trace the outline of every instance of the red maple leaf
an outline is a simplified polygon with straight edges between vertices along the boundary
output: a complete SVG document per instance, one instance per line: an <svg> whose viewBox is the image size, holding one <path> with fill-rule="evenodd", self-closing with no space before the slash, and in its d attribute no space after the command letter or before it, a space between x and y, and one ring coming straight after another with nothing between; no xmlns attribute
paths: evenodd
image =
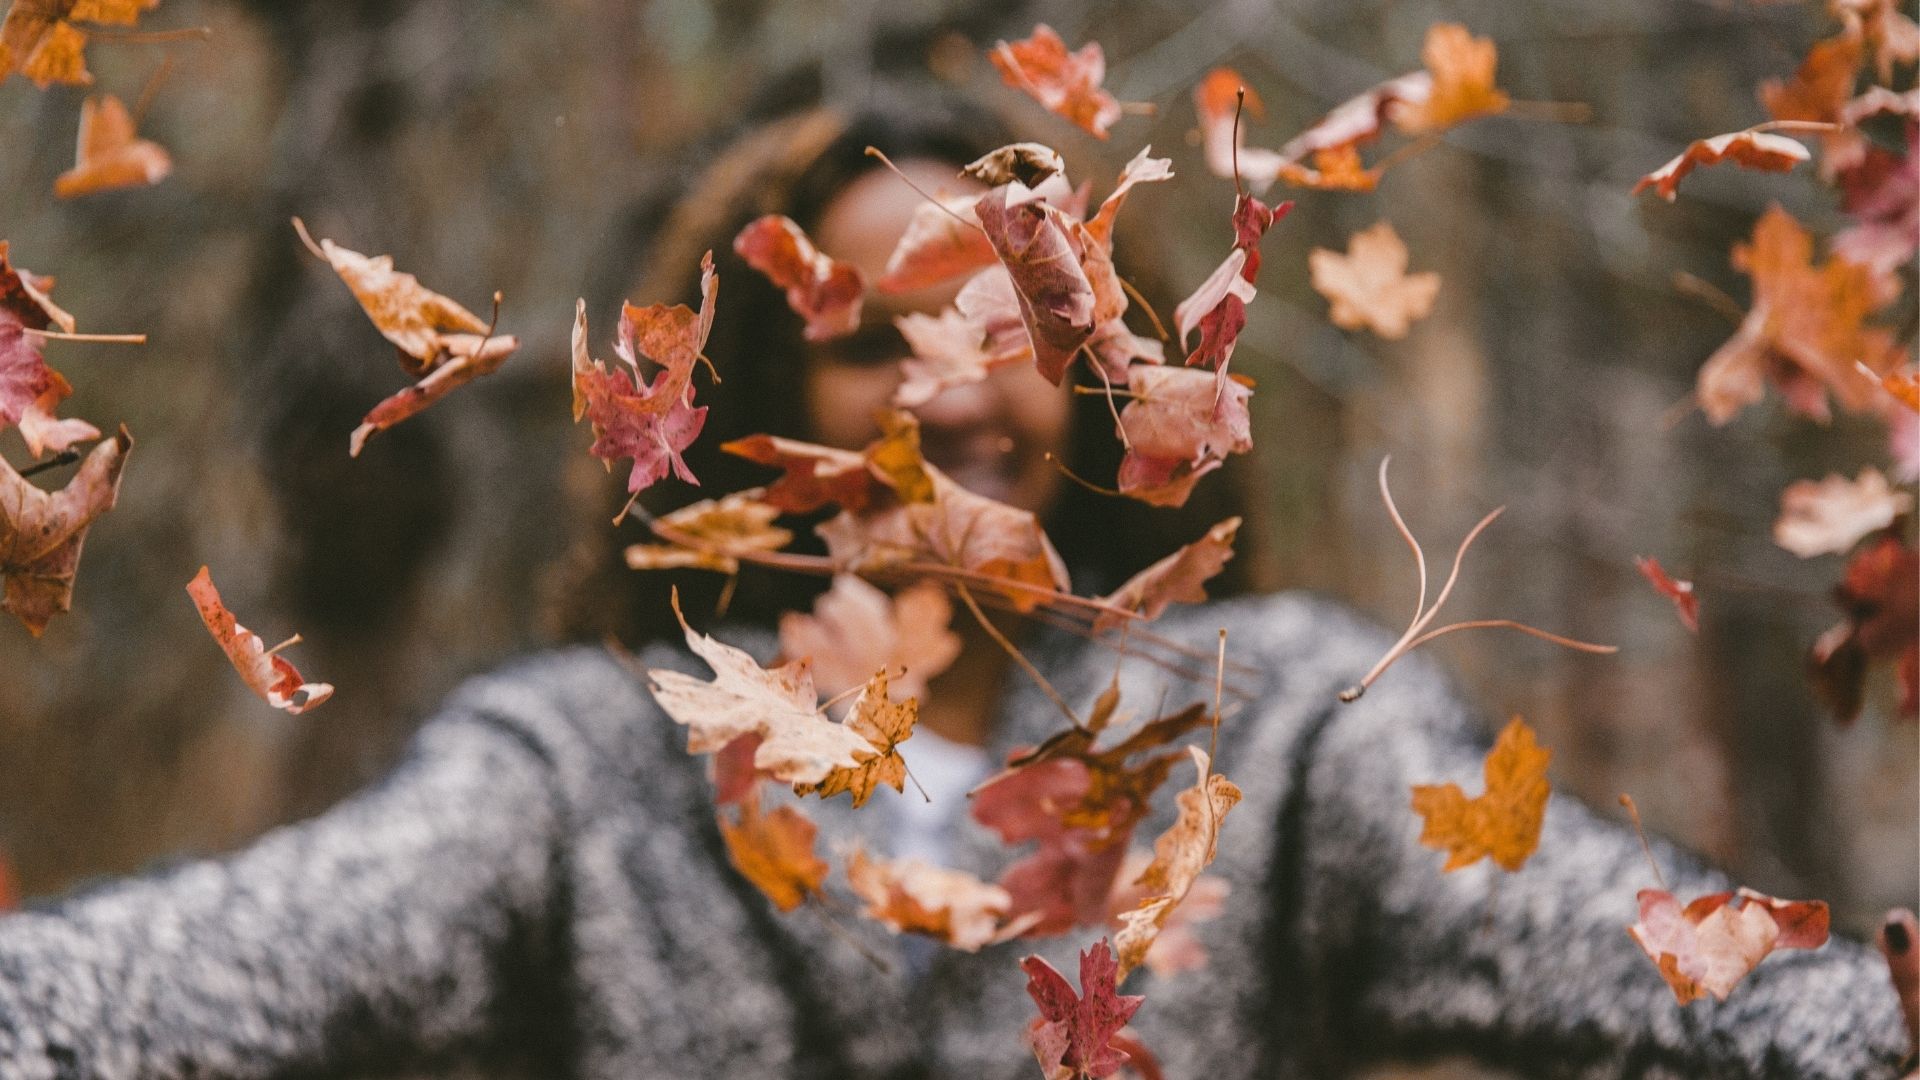
<svg viewBox="0 0 1920 1080"><path fill-rule="evenodd" d="M1036 954L1023 959L1020 966L1029 975L1027 990L1042 1014L1029 1029L1029 1039L1040 1064L1050 1075L1064 1067L1074 1075L1097 1079L1113 1075L1130 1057L1111 1043L1144 1001L1143 995L1117 995L1118 964L1105 938L1080 954L1080 992L1054 967Z"/></svg>

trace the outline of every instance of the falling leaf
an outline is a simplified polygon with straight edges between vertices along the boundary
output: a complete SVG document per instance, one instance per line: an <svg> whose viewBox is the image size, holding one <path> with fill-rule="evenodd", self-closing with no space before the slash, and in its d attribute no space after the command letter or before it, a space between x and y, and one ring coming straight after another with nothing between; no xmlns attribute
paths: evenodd
<svg viewBox="0 0 1920 1080"><path fill-rule="evenodd" d="M123 425L112 440L103 441L90 451L69 484L52 494L37 488L0 458L0 578L5 584L0 609L17 616L33 636L39 636L54 615L70 610L75 574L85 536L92 523L115 504L120 477L133 441Z"/></svg>
<svg viewBox="0 0 1920 1080"><path fill-rule="evenodd" d="M988 55L1007 85L1023 91L1044 107L1100 139L1108 138L1108 130L1123 115L1120 103L1102 87L1105 74L1104 52L1098 43L1091 42L1071 53L1059 35L1046 24L1039 24L1028 39L1015 42L1000 41Z"/></svg>
<svg viewBox="0 0 1920 1080"><path fill-rule="evenodd" d="M1199 774L1195 786L1179 793L1177 819L1155 842L1153 859L1135 882L1151 892L1134 910L1121 914L1122 927L1114 937L1120 980L1142 963L1170 916L1187 896L1201 872L1215 857L1219 833L1229 811L1243 798L1239 787L1211 770L1208 754L1196 747L1187 748Z"/></svg>
<svg viewBox="0 0 1920 1080"><path fill-rule="evenodd" d="M1885 366L1896 350L1890 333L1863 321L1898 295L1891 281L1862 266L1835 258L1820 265L1812 263L1813 240L1790 215L1776 204L1758 219L1751 244L1735 245L1733 265L1754 278L1754 302L1733 336L1705 362L1699 373L1696 395L1710 422L1718 426L1764 396L1766 384L1772 382L1792 411L1822 421L1829 418L1828 394L1850 411L1868 411L1879 402L1877 379L1857 370L1862 362L1875 372Z"/></svg>
<svg viewBox="0 0 1920 1080"><path fill-rule="evenodd" d="M1125 166L1114 188L1101 203L1093 217L1085 222L1086 231L1093 240L1110 248L1117 216L1132 190L1140 184L1162 182L1174 179L1171 159L1151 157L1151 147L1143 147Z"/></svg>
<svg viewBox="0 0 1920 1080"><path fill-rule="evenodd" d="M596 437L590 452L610 466L621 458L632 458L627 488L636 495L671 472L687 483L698 484L681 455L703 428L707 407L693 407L692 372L710 332L718 286L710 252L702 257L701 308L697 315L684 305L623 306L615 352L627 366L611 372L589 355L584 300L577 302L572 344L573 417L576 423L585 415ZM663 368L649 385L642 376L638 361L643 356Z"/></svg>
<svg viewBox="0 0 1920 1080"><path fill-rule="evenodd" d="M1026 927L1023 920L1008 920L1011 898L1005 890L959 870L935 866L918 859L889 860L872 857L857 846L848 856L846 871L850 886L865 905L862 913L896 932L927 935L953 948L968 952L1015 937Z"/></svg>
<svg viewBox="0 0 1920 1080"><path fill-rule="evenodd" d="M1195 934L1194 925L1218 918L1224 912L1225 902L1231 891L1230 883L1218 876L1202 874L1194 880L1182 901L1166 914L1141 963L1157 977L1168 978L1185 972L1203 970L1210 961L1208 951ZM1136 880L1152 861L1153 855L1134 850L1122 865L1114 892L1110 898L1108 926L1117 931L1124 926L1123 917L1151 899L1152 891L1138 884Z"/></svg>
<svg viewBox="0 0 1920 1080"><path fill-rule="evenodd" d="M335 692L331 684L306 682L295 667L280 655L281 645L270 651L260 637L238 624L234 616L223 604L207 567L203 566L186 588L208 630L248 687L273 707L297 715L326 701ZM300 640L297 634L288 644Z"/></svg>
<svg viewBox="0 0 1920 1080"><path fill-rule="evenodd" d="M663 669L649 669L650 687L659 705L675 722L687 726L689 753L715 753L741 735L758 734L763 740L754 757L754 766L783 782L809 785L823 780L835 769L853 767L876 753L874 746L853 730L819 716L811 674L805 662L790 663L770 670L761 668L747 653L692 630L679 613L677 593L673 602L689 647L714 670L713 681Z"/></svg>
<svg viewBox="0 0 1920 1080"><path fill-rule="evenodd" d="M817 689L832 696L866 683L875 670L897 673L893 688L899 696L918 698L925 696L928 681L945 671L959 655L960 639L949 629L952 608L944 590L931 582L915 583L892 597L854 575L835 575L831 588L816 600L811 614L790 611L780 616L779 631L782 652L788 657L810 659Z"/></svg>
<svg viewBox="0 0 1920 1080"><path fill-rule="evenodd" d="M1023 333L1011 349L989 350L987 328L952 306L936 316L915 312L895 319L896 326L913 354L899 365L902 377L893 399L895 407L913 409L927 403L949 388L980 382L995 368L1031 361L1032 354Z"/></svg>
<svg viewBox="0 0 1920 1080"><path fill-rule="evenodd" d="M1657 592L1671 600L1682 623L1691 632L1698 634L1699 600L1692 581L1671 579L1656 558L1636 557L1636 566Z"/></svg>
<svg viewBox="0 0 1920 1080"><path fill-rule="evenodd" d="M1488 857L1507 871L1518 871L1537 847L1550 790L1546 771L1551 752L1537 745L1531 728L1516 715L1499 736L1484 762L1485 793L1469 799L1455 783L1414 786L1411 807L1426 820L1419 842L1449 854L1442 871L1450 872Z"/></svg>
<svg viewBox="0 0 1920 1080"><path fill-rule="evenodd" d="M488 338L488 324L451 299L423 287L413 275L395 271L390 256L369 257L324 239L315 242L297 216L292 223L306 247L329 264L347 285L379 332L397 347L406 359L401 364L408 374L419 377L457 356L470 356L486 345L503 341L518 345L515 338Z"/></svg>
<svg viewBox="0 0 1920 1080"><path fill-rule="evenodd" d="M756 489L727 495L718 500L702 500L661 517L657 526L688 538L689 544L654 545L638 544L626 547L623 558L630 569L641 570L688 568L710 570L729 575L738 573L740 553L779 551L792 541L792 532L772 524L782 511L761 499L763 492Z"/></svg>
<svg viewBox="0 0 1920 1080"><path fill-rule="evenodd" d="M1078 349L1087 342L1095 326L1095 293L1069 235L1074 222L1022 184L1016 182L995 187L978 201L975 210L989 240L1013 283L1039 371L1057 386Z"/></svg>
<svg viewBox="0 0 1920 1080"><path fill-rule="evenodd" d="M1891 370L1881 375L1881 383L1886 392L1911 412L1920 413L1920 366L1909 366L1904 369Z"/></svg>
<svg viewBox="0 0 1920 1080"><path fill-rule="evenodd" d="M795 222L781 215L766 215L750 223L736 236L732 247L751 267L767 277L774 286L784 290L788 306L805 320L804 337L810 341L825 341L851 333L859 326L865 283L861 272L851 264L835 260L818 250Z"/></svg>
<svg viewBox="0 0 1920 1080"><path fill-rule="evenodd" d="M55 178L54 193L58 198L72 198L94 193L157 184L171 172L172 164L168 152L156 142L136 137L134 121L119 98L110 94L88 97L82 104L75 166Z"/></svg>
<svg viewBox="0 0 1920 1080"><path fill-rule="evenodd" d="M866 507L876 483L867 470L866 459L859 453L763 434L723 443L721 450L760 464L781 468L784 474L767 488L763 499L770 505L790 513L808 513L830 504L858 512Z"/></svg>
<svg viewBox="0 0 1920 1080"><path fill-rule="evenodd" d="M1441 284L1437 272L1406 273L1409 251L1388 222L1383 221L1351 237L1347 255L1316 247L1308 256L1313 287L1331 302L1330 318L1336 326L1351 330L1365 327L1390 341L1405 337L1411 324L1429 315Z"/></svg>
<svg viewBox="0 0 1920 1080"><path fill-rule="evenodd" d="M1028 977L1027 989L1042 1015L1030 1028L1028 1037L1042 1068L1050 1077L1064 1067L1073 1076L1084 1076L1096 1080L1113 1075L1129 1060L1129 1055L1110 1044L1145 1000L1139 995L1117 995L1118 965L1106 939L1080 954L1081 991L1077 992L1065 977L1040 956L1028 956L1020 962Z"/></svg>
<svg viewBox="0 0 1920 1080"><path fill-rule="evenodd" d="M1913 117L1920 109L1920 92L1910 92L1905 101L1909 103L1905 128L1904 153L1897 154L1878 145L1870 145L1862 164L1841 176L1842 207L1854 220L1854 224L1834 236L1830 248L1835 256L1869 267L1881 275L1896 274L1912 262L1920 236L1920 145L1920 121Z"/></svg>
<svg viewBox="0 0 1920 1080"><path fill-rule="evenodd" d="M1192 295L1175 307L1174 315L1177 332L1183 347L1194 329L1202 331L1199 345L1187 356L1186 365L1225 371L1246 318L1246 305L1252 301L1261 261L1259 245L1265 232L1293 208L1290 201L1271 209L1257 199L1244 194L1237 197L1233 216L1235 243L1227 258Z"/></svg>
<svg viewBox="0 0 1920 1080"><path fill-rule="evenodd" d="M1816 949L1828 939L1829 907L1822 901L1783 901L1742 888L1737 893L1723 892L1701 897L1683 907L1670 892L1645 888L1638 893L1640 920L1628 929L1631 936L1654 961L1682 1006L1709 993L1723 1002L1739 981L1776 948Z"/></svg>
<svg viewBox="0 0 1920 1080"><path fill-rule="evenodd" d="M45 363L36 339L28 334L18 318L11 310L0 309L0 426L19 424L29 409L54 387L55 374Z"/></svg>
<svg viewBox="0 0 1920 1080"><path fill-rule="evenodd" d="M1123 494L1157 506L1182 506L1200 477L1220 467L1229 454L1244 453L1252 448L1251 423L1247 404L1252 391L1235 377L1223 380L1203 369L1135 365L1130 378L1131 399L1120 415L1120 426L1127 449L1119 469L1117 487Z"/></svg>
<svg viewBox="0 0 1920 1080"><path fill-rule="evenodd" d="M1836 120L1841 109L1853 95L1853 88L1862 58L1862 43L1857 35L1844 34L1814 44L1790 81L1769 80L1760 88L1760 99L1774 120L1828 122Z"/></svg>
<svg viewBox="0 0 1920 1080"><path fill-rule="evenodd" d="M73 316L53 304L48 294L54 286L54 278L35 275L23 268L16 267L10 262L8 241L0 240L0 312L9 312L27 329L44 330L54 326L67 333L76 332L77 324Z"/></svg>
<svg viewBox="0 0 1920 1080"><path fill-rule="evenodd" d="M1846 617L1817 638L1809 654L1814 688L1843 725L1857 718L1863 704L1864 681L1870 662L1893 660L1902 689L1899 711L1910 718L1920 713L1920 554L1896 536L1885 535L1854 553L1833 596Z"/></svg>
<svg viewBox="0 0 1920 1080"><path fill-rule="evenodd" d="M1774 527L1774 539L1779 546L1803 558L1832 553L1845 554L1862 538L1885 528L1914 507L1911 494L1892 487L1882 473L1870 467L1862 470L1855 481L1834 473L1821 481L1803 480L1789 485L1781 495L1781 515Z"/></svg>
<svg viewBox="0 0 1920 1080"><path fill-rule="evenodd" d="M1430 27L1421 51L1427 77L1424 92L1406 92L1387 106L1387 114L1398 129L1409 134L1425 134L1442 131L1472 119L1504 112L1510 103L1509 97L1493 85L1498 51L1490 39L1474 37L1463 25L1442 23Z"/></svg>
<svg viewBox="0 0 1920 1080"><path fill-rule="evenodd" d="M43 89L54 82L87 86L93 79L85 64L83 52L88 33L74 24L78 21L106 25L133 25L143 12L157 5L158 0L15 0L0 27L0 82L17 71Z"/></svg>
<svg viewBox="0 0 1920 1080"><path fill-rule="evenodd" d="M1810 154L1801 143L1780 135L1751 131L1742 131L1696 140L1689 144L1682 153L1640 179L1630 192L1636 195L1650 188L1668 202L1676 201L1679 182L1697 167L1711 166L1729 162L1751 169L1774 172L1789 172L1796 165L1810 160Z"/></svg>
<svg viewBox="0 0 1920 1080"><path fill-rule="evenodd" d="M99 438L101 433L94 425L80 419L56 417L55 410L72 392L71 386L63 376L49 368L50 382L46 389L24 409L18 423L18 428L30 454L37 458L48 452L57 453L67 450L75 443ZM0 314L0 353L5 351L5 316Z"/></svg>
<svg viewBox="0 0 1920 1080"><path fill-rule="evenodd" d="M819 894L830 866L814 853L817 826L794 807L783 805L763 815L756 796L742 803L734 820L723 811L717 819L732 865L782 912L792 911L809 897Z"/></svg>
<svg viewBox="0 0 1920 1080"><path fill-rule="evenodd" d="M357 457L374 434L388 429L426 409L455 389L497 370L518 347L518 338L511 336L487 336L469 352L458 353L436 366L417 382L380 401L365 416L362 423L350 434L349 446L350 456Z"/></svg>
<svg viewBox="0 0 1920 1080"><path fill-rule="evenodd" d="M1209 171L1218 178L1229 179L1238 177L1256 193L1263 193L1288 168L1298 168L1273 150L1246 146L1245 119L1261 117L1265 111L1261 100L1235 69L1221 67L1211 70L1194 90L1195 105L1200 127L1204 157Z"/></svg>
<svg viewBox="0 0 1920 1080"><path fill-rule="evenodd" d="M1171 603L1203 603L1207 599L1204 587L1205 582L1220 572L1233 556L1233 544L1242 521L1241 517L1232 517L1214 525L1202 538L1184 546L1136 574L1119 588L1101 599L1109 606L1137 612L1146 620L1156 619ZM1101 631L1117 628L1123 620L1112 613L1101 613L1094 628Z"/></svg>
<svg viewBox="0 0 1920 1080"><path fill-rule="evenodd" d="M906 765L897 748L910 737L918 716L918 702L912 698L901 701L892 700L889 694L887 672L882 670L875 674L852 703L844 727L862 737L873 755L853 765L832 768L818 783L795 783L795 793L802 795L818 793L823 799L845 792L852 792L852 805L857 809L870 798L875 788L884 784L899 792L904 789Z"/></svg>
<svg viewBox="0 0 1920 1080"><path fill-rule="evenodd" d="M991 187L997 187L1017 183L1039 195L1044 184L1064 176L1065 163L1056 151L1040 143L1020 142L999 147L962 167L961 173Z"/></svg>
<svg viewBox="0 0 1920 1080"><path fill-rule="evenodd" d="M717 806L735 805L757 797L759 782L767 777L754 766L754 759L762 740L758 734L748 733L733 739L709 758L710 774L714 784L714 801Z"/></svg>
<svg viewBox="0 0 1920 1080"><path fill-rule="evenodd" d="M917 291L994 264L997 258L983 231L972 223L973 208L979 197L978 193L959 196L939 196L936 202L923 203L914 210L907 226L888 259L881 277L874 284L878 291L891 294Z"/></svg>

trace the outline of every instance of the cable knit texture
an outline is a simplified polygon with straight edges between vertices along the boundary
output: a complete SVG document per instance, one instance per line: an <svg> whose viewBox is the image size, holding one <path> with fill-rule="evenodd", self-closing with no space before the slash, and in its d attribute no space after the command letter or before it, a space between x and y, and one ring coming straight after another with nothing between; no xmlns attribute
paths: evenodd
<svg viewBox="0 0 1920 1080"><path fill-rule="evenodd" d="M311 821L275 831L236 855L106 886L0 920L0 1077L13 1080L434 1076L643 1080L670 1077L908 1077L1029 1080L1039 1074L1019 1035L1033 1014L1016 957L1037 950L1067 972L1094 933L937 956L919 977L882 928L815 909L780 916L727 866L703 770L633 673L601 649L580 648L535 656L465 685L425 727L388 780ZM1726 1001L1679 1006L1625 931L1647 872L1633 837L1562 796L1551 800L1539 853L1515 876L1482 866L1442 876L1442 855L1419 846L1408 786L1451 779L1477 791L1486 737L1442 675L1416 658L1398 666L1353 706L1334 699L1388 644L1342 607L1294 594L1170 613L1159 629L1208 652L1223 625L1253 692L1221 731L1218 765L1247 791L1224 830L1215 870L1233 886L1225 916L1197 927L1212 966L1163 980L1142 971L1127 988L1148 997L1133 1026L1173 1078L1330 1077L1367 1058L1461 1052L1538 1077L1891 1079L1907 1041L1881 960L1852 941L1770 958ZM1112 653L1066 636L1040 636L1029 654L1071 700L1090 701L1114 670ZM1022 680L1007 687L995 753L1044 737L1060 720L1046 699ZM1122 674L1126 700L1138 713L1211 693L1136 662ZM824 836L884 842L886 814L809 800ZM954 862L989 877L1015 857L968 821L954 842ZM1658 850L1670 883L1685 895L1728 887L1725 880L1671 849ZM660 645L640 662L703 674L697 660ZM1144 842L1171 820L1174 779L1139 835ZM721 636L767 654L771 638L745 631Z"/></svg>

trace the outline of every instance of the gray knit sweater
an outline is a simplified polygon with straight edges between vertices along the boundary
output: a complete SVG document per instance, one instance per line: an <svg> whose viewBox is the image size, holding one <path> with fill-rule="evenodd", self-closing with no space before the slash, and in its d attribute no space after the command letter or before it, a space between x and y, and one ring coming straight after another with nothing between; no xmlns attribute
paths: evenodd
<svg viewBox="0 0 1920 1080"><path fill-rule="evenodd" d="M842 929L808 908L783 918L726 864L703 771L636 677L601 650L584 648L536 656L466 685L421 730L406 760L382 783L314 820L275 831L239 854L128 880L0 921L0 1075L4 1080L408 1076L539 1076L585 1080L788 1077L1023 1078L1039 1075L1018 1036L1033 1013L1016 960L1036 942L938 955L920 976L881 928L841 916ZM1261 670L1257 692L1222 731L1218 762L1247 792L1225 828L1215 871L1232 883L1225 916L1197 927L1211 967L1162 980L1141 971L1127 987L1148 997L1133 1026L1174 1078L1331 1076L1366 1058L1461 1052L1535 1076L1891 1078L1907 1042L1882 961L1851 941L1771 957L1725 1002L1680 1006L1625 932L1648 873L1633 837L1562 796L1551 800L1538 855L1495 887L1488 865L1442 876L1442 855L1418 845L1409 784L1453 780L1478 791L1483 730L1432 666L1409 660L1352 706L1334 699L1386 646L1382 635L1337 606L1297 595L1214 604L1168 615L1159 629L1210 651L1217 626L1228 627L1233 655ZM1062 636L1036 640L1030 654L1065 693L1089 701L1114 668L1108 651ZM1044 736L1058 716L1024 680L1008 686L997 750ZM1013 857L968 822L953 860L988 876ZM827 837L886 828L887 816L810 801ZM1685 895L1727 887L1724 880L1669 849L1659 850L1669 882ZM1139 663L1123 678L1136 709L1152 709L1171 677ZM1090 934L1036 943L1066 972ZM704 673L685 653L656 646L642 662ZM1173 685L1169 704L1205 697L1211 687ZM1171 815L1164 805L1140 835L1154 836ZM894 959L882 974L861 948Z"/></svg>

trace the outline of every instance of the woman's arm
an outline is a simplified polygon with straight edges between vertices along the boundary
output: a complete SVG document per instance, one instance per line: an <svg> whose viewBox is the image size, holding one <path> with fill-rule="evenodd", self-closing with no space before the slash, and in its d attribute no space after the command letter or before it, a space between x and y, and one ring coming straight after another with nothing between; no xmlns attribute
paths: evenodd
<svg viewBox="0 0 1920 1080"><path fill-rule="evenodd" d="M0 1074L13 1080L123 1080L215 1076L240 1080L451 1052L508 1029L543 986L560 806L544 754L512 728L474 712L454 710L426 724L402 765L384 782L314 820L278 830L229 859L194 862L154 876L114 883L45 909L0 918Z"/></svg>
<svg viewBox="0 0 1920 1080"><path fill-rule="evenodd" d="M1537 1076L1891 1079L1907 1050L1907 1037L1882 957L1838 937L1816 953L1783 952L1766 959L1722 1004L1708 999L1682 1007L1625 929L1636 917L1635 892L1654 881L1634 834L1561 794L1551 799L1538 851L1517 875L1487 864L1442 875L1443 854L1418 845L1419 820L1409 807L1411 785L1452 781L1477 794L1487 741L1442 680L1427 665L1408 664L1388 675L1357 703L1332 710L1306 747L1305 779L1292 808L1302 840L1283 876L1294 884L1281 913L1296 924L1304 975L1325 995L1307 1029L1324 1033L1328 1059L1359 1046L1377 1054L1462 1053ZM1663 844L1654 848L1670 888L1684 899L1731 887L1726 879Z"/></svg>

